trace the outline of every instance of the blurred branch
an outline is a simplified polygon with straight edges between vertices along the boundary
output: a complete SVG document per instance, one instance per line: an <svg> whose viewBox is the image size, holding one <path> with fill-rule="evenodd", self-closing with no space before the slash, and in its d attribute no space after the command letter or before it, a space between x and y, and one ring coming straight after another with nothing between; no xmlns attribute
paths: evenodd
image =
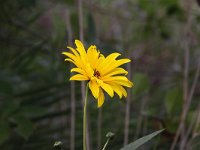
<svg viewBox="0 0 200 150"><path fill-rule="evenodd" d="M96 4L93 2L84 0L84 6L92 12L102 14L100 15L106 16L104 15L111 17L116 17L117 19L129 21L133 21L134 19L134 17L132 16L126 16L124 15L116 9L110 8L107 9L106 7L102 7L98 4Z"/></svg>
<svg viewBox="0 0 200 150"><path fill-rule="evenodd" d="M183 141L188 143L185 143L187 148L189 148L191 146L191 143L195 136L196 131L196 132L200 123L200 102L194 115L193 115L192 122L190 124L189 128L188 129L185 137L185 141ZM192 137L189 139L189 141L187 142L187 140L191 132L192 132ZM192 129L193 129L193 132L192 132ZM197 123L195 124L195 123Z"/></svg>
<svg viewBox="0 0 200 150"><path fill-rule="evenodd" d="M128 144L129 130L130 114L130 107L132 98L131 97L131 88L128 88L127 91L127 95L128 93L126 101L125 116L125 120L124 135L124 144L123 144L124 146ZM128 63L127 66L128 75L128 79L132 80L131 79L132 74L131 69L131 63ZM128 53L129 55L129 52Z"/></svg>
<svg viewBox="0 0 200 150"><path fill-rule="evenodd" d="M70 84L70 90L71 106L71 115L70 119L71 117L70 126L70 150L74 150L75 148L75 122L76 106L75 91L75 81L71 81ZM66 22L68 37L68 44L71 45L72 45L72 34L73 36L72 31L70 17L70 11L67 11ZM71 69L73 67L71 63L70 66Z"/></svg>
<svg viewBox="0 0 200 150"><path fill-rule="evenodd" d="M139 138L138 137L140 133L142 127L143 117L142 112L147 109L146 108L145 106L147 106L146 103L147 105L148 95L149 94L145 94L142 99L140 110L140 114L137 122L137 126L136 130L135 139L134 137L135 140Z"/></svg>
<svg viewBox="0 0 200 150"><path fill-rule="evenodd" d="M14 26L18 28L23 30L24 31L25 31L34 37L38 37L36 38L40 39L46 43L50 43L49 42L47 38L45 38L38 33L37 33L34 31L30 29L29 29L27 24L23 22L18 19L14 18L14 17L9 15L6 11L7 10L2 9L3 14L6 16L7 20L7 23L8 21L9 25ZM36 21L36 18L35 19Z"/></svg>
<svg viewBox="0 0 200 150"><path fill-rule="evenodd" d="M198 78L200 73L200 62L199 60L196 73L194 79L190 92L188 97L188 101L186 105L189 107L184 108L187 110L185 110L188 114L189 109L191 105L192 100L194 93L196 87L198 82ZM183 138L181 143L182 145L182 149L185 147L187 140L189 134L194 123L194 121L192 121L190 126L192 127L189 127L186 134ZM197 118L193 119L193 120L197 120L195 119Z"/></svg>
<svg viewBox="0 0 200 150"><path fill-rule="evenodd" d="M189 63L189 56L190 38L190 32L192 21L192 12L191 14L192 6L192 2L191 0L189 1L185 1L186 6L186 10L187 20L184 32L184 67L184 71L183 88L183 108L181 116L181 118L178 129L177 130L176 135L172 144L170 150L174 150L178 140L178 138L180 135L180 133L183 140L185 134L184 130L185 126L185 121L188 111L190 107L190 103L191 103L188 96L189 95L188 86L189 81L188 81ZM184 147L185 143L181 143L180 148L180 150L184 149Z"/></svg>

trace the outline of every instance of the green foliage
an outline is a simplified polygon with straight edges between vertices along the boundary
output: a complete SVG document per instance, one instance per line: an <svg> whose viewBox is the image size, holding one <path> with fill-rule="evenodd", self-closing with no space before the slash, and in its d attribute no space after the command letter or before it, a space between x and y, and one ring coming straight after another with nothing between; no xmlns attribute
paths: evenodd
<svg viewBox="0 0 200 150"><path fill-rule="evenodd" d="M28 137L32 134L34 127L33 129L33 125L32 123L27 117L20 115L16 115L16 117L15 115L13 119L12 117L12 121L17 124L16 132L21 136L26 139L30 138Z"/></svg>
<svg viewBox="0 0 200 150"><path fill-rule="evenodd" d="M132 88L132 90L134 94L138 94L142 93L147 92L150 87L150 83L149 79L147 75L143 73L135 73L133 77L134 84L134 88Z"/></svg>
<svg viewBox="0 0 200 150"><path fill-rule="evenodd" d="M23 115L27 117L39 117L47 113L47 112L46 108L44 108L40 106L34 105L36 106L30 105L32 106L28 105L26 106L24 106L20 107L20 109L18 113L19 115Z"/></svg>
<svg viewBox="0 0 200 150"><path fill-rule="evenodd" d="M11 129L9 123L4 120L0 120L0 145L8 139L10 135L11 131Z"/></svg>
<svg viewBox="0 0 200 150"><path fill-rule="evenodd" d="M72 31L72 39L79 39L79 20L77 3L73 0L43 1L28 0L7 0L1 2L0 11L0 47L1 51L0 58L0 150L13 150L17 149L24 150L41 150L52 149L52 143L57 140L65 141L63 145L65 149L69 149L70 143L70 120L71 102L70 83L68 80L70 76L70 67L69 63L63 62L64 58L61 54L62 51L68 51L64 48L68 42L68 38L67 24L71 25ZM183 76L184 44L187 42L184 40L185 27L188 15L182 2L177 0L127 0L123 1L107 0L95 0L90 3L86 2L83 3L83 18L84 44L88 46L90 44L96 44L101 51L106 55L112 52L119 52L123 55L128 53L130 59L132 59L131 65L133 72L133 80L134 86L131 90L133 100L130 105L130 127L129 138L133 139L139 136L143 136L153 130L157 130L161 128L166 128L166 136L165 134L154 142L149 142L147 148L168 150L175 134L180 121L180 115L183 103L182 90ZM123 142L124 130L125 99L120 100L116 95L112 100L106 96L105 104L102 109L102 130L101 134L104 135L109 131L113 131L116 135L113 141L108 144L108 149L113 150L120 149ZM199 26L200 20L199 11L199 7L197 3L193 3L192 12L192 25L187 38L190 44L189 75L189 91L196 69L196 63L199 57ZM76 120L75 129L76 149L82 149L82 118L81 87L79 82L76 82ZM98 111L96 106L96 102L91 95L89 102L89 128L91 139L91 149L96 149L98 132L97 133ZM199 100L199 80L194 93L191 107L187 115L185 129L191 124L193 117L196 113ZM199 139L197 137L192 140L191 147L195 149L199 149ZM69 13L70 21L66 23L66 13ZM106 139L102 135L101 142ZM140 129L136 131L138 125Z"/></svg>
<svg viewBox="0 0 200 150"><path fill-rule="evenodd" d="M171 117L173 115L179 115L181 111L182 107L183 100L183 96L182 89L181 89L177 87L173 88L172 88L167 91L165 98L165 103L168 115Z"/></svg>
<svg viewBox="0 0 200 150"><path fill-rule="evenodd" d="M7 99L4 103L2 109L1 110L1 114L3 118L11 117L9 116L13 114L17 111L17 110L19 107L19 102L15 101L14 101Z"/></svg>
<svg viewBox="0 0 200 150"><path fill-rule="evenodd" d="M12 93L13 92L12 85L8 82L5 80L0 80L0 94L3 95L7 95Z"/></svg>
<svg viewBox="0 0 200 150"><path fill-rule="evenodd" d="M163 131L164 129L157 131L152 133L137 140L132 143L129 144L120 150L135 150L150 140Z"/></svg>

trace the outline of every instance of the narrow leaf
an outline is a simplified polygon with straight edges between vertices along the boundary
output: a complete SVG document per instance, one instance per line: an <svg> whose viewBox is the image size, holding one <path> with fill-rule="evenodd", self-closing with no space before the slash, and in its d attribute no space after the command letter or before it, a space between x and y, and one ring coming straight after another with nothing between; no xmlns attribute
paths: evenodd
<svg viewBox="0 0 200 150"><path fill-rule="evenodd" d="M123 150L135 150L142 145L147 142L160 133L165 129L163 129L152 133L137 140L133 142L122 148L120 149Z"/></svg>

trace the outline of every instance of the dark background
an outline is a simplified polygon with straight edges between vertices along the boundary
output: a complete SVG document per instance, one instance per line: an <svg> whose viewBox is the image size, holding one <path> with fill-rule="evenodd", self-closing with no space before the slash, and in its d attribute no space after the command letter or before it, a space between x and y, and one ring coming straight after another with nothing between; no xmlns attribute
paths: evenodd
<svg viewBox="0 0 200 150"><path fill-rule="evenodd" d="M94 150L102 147L106 140L105 135L109 130L116 134L114 140L109 143L108 149L115 150L123 148L124 136L128 136L128 143L157 130L165 128L164 132L141 148L147 150L169 150L174 140L178 128L183 124L181 135L177 142L175 149L180 149L184 144L184 149L200 150L200 85L199 78L200 60L200 8L197 1L156 0L83 0L82 13L84 40L85 48L94 43L105 55L115 52L120 52L125 57L133 59L129 68L130 80L134 82L134 87L129 91L130 97L130 117L126 118L127 100L121 100L116 96L112 99L107 95L102 109L97 109L97 104L93 97L89 95L88 114L90 142L90 149ZM70 73L70 66L68 62L64 62L64 57L60 53L66 50L67 45L74 47L74 39L80 39L80 16L78 6L79 1L67 0L8 0L1 1L0 8L0 150L44 150L53 149L54 142L58 140L62 141L65 149L70 149L71 113L71 93L72 85L69 81ZM75 108L76 112L74 125L75 133L75 149L82 149L82 110L80 82L75 82L76 104ZM128 135L124 133L126 121L129 121L129 130Z"/></svg>

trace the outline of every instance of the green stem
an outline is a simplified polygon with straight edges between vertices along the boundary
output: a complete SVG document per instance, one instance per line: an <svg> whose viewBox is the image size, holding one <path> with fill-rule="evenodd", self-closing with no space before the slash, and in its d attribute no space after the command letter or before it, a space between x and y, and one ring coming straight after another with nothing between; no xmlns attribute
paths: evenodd
<svg viewBox="0 0 200 150"><path fill-rule="evenodd" d="M110 138L108 138L102 150L106 150L105 149L107 146L109 142Z"/></svg>
<svg viewBox="0 0 200 150"><path fill-rule="evenodd" d="M87 113L87 106L88 92L88 85L87 83L86 90L84 103L84 107L83 122L83 150L87 150L86 141L86 121L87 117L86 119Z"/></svg>

